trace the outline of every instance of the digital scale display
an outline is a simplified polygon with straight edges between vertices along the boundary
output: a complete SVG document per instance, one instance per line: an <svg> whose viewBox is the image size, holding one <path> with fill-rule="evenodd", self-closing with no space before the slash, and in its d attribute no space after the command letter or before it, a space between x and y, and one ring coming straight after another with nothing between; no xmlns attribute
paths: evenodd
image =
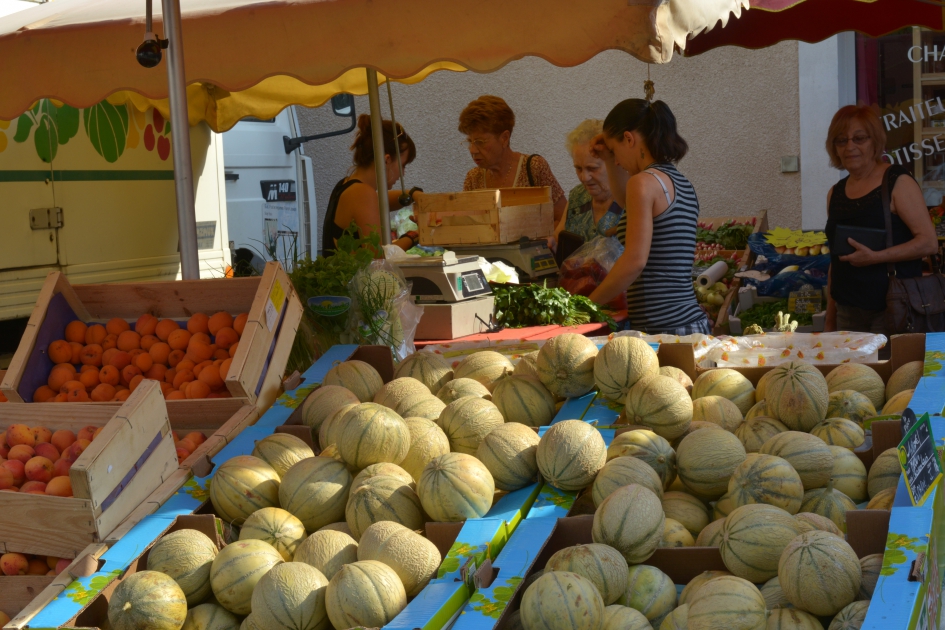
<svg viewBox="0 0 945 630"><path fill-rule="evenodd" d="M460 275L462 293L464 297L468 297L483 294L490 293L491 290L480 270Z"/></svg>
<svg viewBox="0 0 945 630"><path fill-rule="evenodd" d="M548 269L553 269L557 267L553 255L550 253L534 256L531 261L531 264L533 271L542 271Z"/></svg>

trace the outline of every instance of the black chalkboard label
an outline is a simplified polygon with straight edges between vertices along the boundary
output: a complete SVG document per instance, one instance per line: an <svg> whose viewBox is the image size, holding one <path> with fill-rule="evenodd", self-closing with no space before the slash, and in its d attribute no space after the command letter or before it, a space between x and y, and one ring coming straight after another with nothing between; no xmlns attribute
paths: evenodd
<svg viewBox="0 0 945 630"><path fill-rule="evenodd" d="M901 419L901 429L902 435L906 435L910 430L918 421L914 413L911 409L907 408L901 413L900 421Z"/></svg>
<svg viewBox="0 0 945 630"><path fill-rule="evenodd" d="M910 495L913 505L918 506L923 504L939 480L942 476L942 466L932 432L928 413L925 413L909 430L904 437L898 448L900 464L906 480L906 485Z"/></svg>

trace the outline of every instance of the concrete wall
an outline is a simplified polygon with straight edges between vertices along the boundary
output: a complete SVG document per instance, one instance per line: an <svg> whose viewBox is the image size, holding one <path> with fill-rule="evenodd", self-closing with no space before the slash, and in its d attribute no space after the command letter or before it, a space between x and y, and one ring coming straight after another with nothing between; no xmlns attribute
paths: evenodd
<svg viewBox="0 0 945 630"><path fill-rule="evenodd" d="M800 155L798 76L798 43L786 42L758 52L726 47L691 59L678 56L668 65L649 67L657 95L674 109L682 134L690 144L690 153L680 164L681 171L693 181L705 216L749 215L767 208L771 224L800 229L802 189L800 173L780 173L780 157ZM459 111L471 100L486 92L506 98L518 117L511 144L516 151L543 154L566 191L578 183L564 145L565 134L586 117L604 118L614 104L625 98L642 96L648 66L624 53L611 50L576 68L557 68L540 59L526 58L490 74L440 72L415 85L393 84L395 115L418 145L418 157L407 170L407 186L417 185L429 192L460 191L466 171L473 166L457 128ZM331 188L349 169L352 134L308 143L304 149L314 162L320 229ZM343 125L327 106L313 110L299 109L300 125L304 134L318 133ZM358 112L368 112L367 97L357 97ZM387 112L387 88L382 86L382 109Z"/></svg>

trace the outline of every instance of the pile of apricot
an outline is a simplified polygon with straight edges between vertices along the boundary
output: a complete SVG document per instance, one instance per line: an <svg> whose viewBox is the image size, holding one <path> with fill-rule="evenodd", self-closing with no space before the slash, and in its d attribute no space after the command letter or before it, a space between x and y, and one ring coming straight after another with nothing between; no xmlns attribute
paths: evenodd
<svg viewBox="0 0 945 630"><path fill-rule="evenodd" d="M9 425L6 431L0 432L0 491L8 491L66 497L74 496L68 471L102 429L94 426L84 427L76 434L69 430L52 431L42 426L31 427L21 424Z"/></svg>

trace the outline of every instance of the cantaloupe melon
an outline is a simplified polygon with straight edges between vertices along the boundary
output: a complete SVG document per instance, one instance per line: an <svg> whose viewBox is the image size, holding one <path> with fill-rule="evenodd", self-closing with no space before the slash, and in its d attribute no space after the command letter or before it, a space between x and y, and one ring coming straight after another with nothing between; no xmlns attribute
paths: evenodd
<svg viewBox="0 0 945 630"><path fill-rule="evenodd" d="M747 454L740 440L733 434L726 431L708 430L700 430L685 437L677 449L677 471L679 477L687 487L702 497L716 499L726 492L729 479L734 471L745 459Z"/></svg>
<svg viewBox="0 0 945 630"><path fill-rule="evenodd" d="M695 546L700 547L719 547L722 539L721 535L725 517L710 522L699 534L695 542Z"/></svg>
<svg viewBox="0 0 945 630"><path fill-rule="evenodd" d="M695 540L690 532L679 522L670 518L666 518L664 524L664 532L660 543L660 547L674 548L681 547L690 547L695 546Z"/></svg>
<svg viewBox="0 0 945 630"><path fill-rule="evenodd" d="M474 455L487 434L497 427L503 424L505 420L498 408L492 402L476 397L466 397L455 401L446 406L436 422L446 435L449 441L450 451Z"/></svg>
<svg viewBox="0 0 945 630"><path fill-rule="evenodd" d="M819 438L829 445L840 446L852 450L862 445L865 440L865 433L862 427L854 421L844 418L828 418L811 429L810 434Z"/></svg>
<svg viewBox="0 0 945 630"><path fill-rule="evenodd" d="M733 402L743 415L747 413L755 403L755 391L750 381L743 375L732 369L723 368L709 370L699 375L693 385L692 398L696 399L708 396L721 396Z"/></svg>
<svg viewBox="0 0 945 630"><path fill-rule="evenodd" d="M516 376L530 377L540 381L537 370L537 364L538 350L521 355L515 366L513 373Z"/></svg>
<svg viewBox="0 0 945 630"><path fill-rule="evenodd" d="M440 427L432 420L416 417L406 417L404 419L410 434L410 447L406 456L400 466L412 476L415 481L418 481L423 469L433 458L450 452L449 440Z"/></svg>
<svg viewBox="0 0 945 630"><path fill-rule="evenodd" d="M659 368L659 374L665 376L669 376L681 384L691 395L693 384L693 382L687 373L680 369L672 366L663 366Z"/></svg>
<svg viewBox="0 0 945 630"><path fill-rule="evenodd" d="M655 471L643 461L633 457L619 457L608 462L598 473L592 485L592 496L595 507L599 506L602 501L619 487L635 483L646 487L659 497L663 496L663 489L661 481Z"/></svg>
<svg viewBox="0 0 945 630"><path fill-rule="evenodd" d="M839 446L829 446L834 458L833 470L831 478L835 489L844 493L855 503L860 503L867 500L867 471L865 466L859 458L849 449Z"/></svg>
<svg viewBox="0 0 945 630"><path fill-rule="evenodd" d="M320 457L328 458L333 459L338 462L345 465L345 463L338 452L337 444L330 444L330 445L321 450L319 454Z"/></svg>
<svg viewBox="0 0 945 630"><path fill-rule="evenodd" d="M786 460L797 471L806 491L826 485L832 473L833 463L833 456L827 444L818 438L807 433L792 430L776 435L763 444L759 452L763 454L774 455Z"/></svg>
<svg viewBox="0 0 945 630"><path fill-rule="evenodd" d="M306 531L302 522L286 510L280 508L270 507L256 511L247 518L240 530L239 540L256 539L269 543L280 553L286 562L291 562L298 547L306 537Z"/></svg>
<svg viewBox="0 0 945 630"><path fill-rule="evenodd" d="M603 619L600 630L652 630L652 626L643 614L635 609L620 605L615 604L605 607Z"/></svg>
<svg viewBox="0 0 945 630"><path fill-rule="evenodd" d="M779 421L769 417L761 415L748 419L737 427L734 433L741 441L747 453L755 453L759 452L763 444L768 440L778 434L788 431L787 427Z"/></svg>
<svg viewBox="0 0 945 630"><path fill-rule="evenodd" d="M352 482L350 491L352 492L363 484L376 477L383 476L394 477L410 487L414 485L413 477L403 468L394 464L384 462L371 465L365 468L356 475Z"/></svg>
<svg viewBox="0 0 945 630"><path fill-rule="evenodd" d="M884 509L888 510L892 508L896 493L896 487L890 487L880 491L873 497L869 501L866 509Z"/></svg>
<svg viewBox="0 0 945 630"><path fill-rule="evenodd" d="M790 541L799 535L798 526L794 518L781 508L764 504L749 504L737 508L725 519L720 546L722 558L728 570L737 576L755 583L761 583L778 575L778 563L782 553Z"/></svg>
<svg viewBox="0 0 945 630"><path fill-rule="evenodd" d="M756 399L758 401L762 401L765 399L766 391L766 385L768 380L771 376L771 370L768 370L760 377L755 387Z"/></svg>
<svg viewBox="0 0 945 630"><path fill-rule="evenodd" d="M694 400L692 420L711 422L728 431L735 433L739 426L745 421L741 412L735 404L729 400L720 396L704 396Z"/></svg>
<svg viewBox="0 0 945 630"><path fill-rule="evenodd" d="M624 403L628 393L635 383L645 376L655 375L659 374L659 364L656 352L643 340L635 337L621 336L609 340L601 349L595 361L593 370L594 380L602 395L615 402Z"/></svg>
<svg viewBox="0 0 945 630"><path fill-rule="evenodd" d="M812 512L800 512L794 516L799 526L800 533L804 533L817 530L827 532L843 538L844 534L836 524L828 518Z"/></svg>
<svg viewBox="0 0 945 630"><path fill-rule="evenodd" d="M473 456L460 453L451 453L435 458L425 467L417 484L417 489L423 509L435 521L461 521L471 518L481 518L491 508L495 487L494 481L486 466Z"/></svg>
<svg viewBox="0 0 945 630"><path fill-rule="evenodd" d="M914 393L914 389L907 389L889 398L881 411L881 415L887 415L900 414L908 407Z"/></svg>
<svg viewBox="0 0 945 630"><path fill-rule="evenodd" d="M714 570L707 570L697 575L688 582L680 593L679 600L679 605L687 604L691 601L699 589L710 580L719 577L731 575L728 571Z"/></svg>
<svg viewBox="0 0 945 630"><path fill-rule="evenodd" d="M573 333L565 333L547 340L539 351L537 365L540 382L554 395L569 398L583 395L591 391L595 386L594 362L598 352L597 346L589 338Z"/></svg>
<svg viewBox="0 0 945 630"><path fill-rule="evenodd" d="M721 427L713 423L701 421L693 421L690 425L686 432L681 436L669 442L674 449L678 449L679 445L685 437L699 430L708 429L725 431ZM677 479L677 484L682 482Z"/></svg>
<svg viewBox="0 0 945 630"><path fill-rule="evenodd" d="M872 598L876 586L880 577L883 564L883 553L877 553L860 558L861 574L861 584L858 596L858 600L868 600Z"/></svg>
<svg viewBox="0 0 945 630"><path fill-rule="evenodd" d="M595 512L592 528L592 538L594 542L608 545L618 550L630 564L642 563L652 555L659 545L662 538L665 517L658 497L649 490L636 484L621 487L604 500Z"/></svg>
<svg viewBox="0 0 945 630"><path fill-rule="evenodd" d="M890 488L895 488L898 484L902 471L897 448L891 448L882 452L874 461L869 470L868 477L868 493L871 498L875 497L880 491Z"/></svg>
<svg viewBox="0 0 945 630"><path fill-rule="evenodd" d="M184 594L174 579L160 572L147 570L135 573L122 580L114 591L108 603L108 621L114 630L136 630L141 627L151 630L181 630L187 615L187 603Z"/></svg>
<svg viewBox="0 0 945 630"><path fill-rule="evenodd" d="M411 395L401 400L394 410L399 415L403 418L412 417L421 417L435 421L445 407L445 403L431 394L426 394L421 393Z"/></svg>
<svg viewBox="0 0 945 630"><path fill-rule="evenodd" d="M242 622L239 627L239 630L263 630L254 623L252 613L244 618Z"/></svg>
<svg viewBox="0 0 945 630"><path fill-rule="evenodd" d="M518 376L507 376L499 381L493 392L492 401L501 413L506 422L515 422L531 427L545 426L550 424L556 413L556 406L554 398L550 392L536 379Z"/></svg>
<svg viewBox="0 0 945 630"><path fill-rule="evenodd" d="M322 381L322 385L334 385L343 387L354 393L361 403L371 402L383 385L383 381L377 370L367 363L359 360L350 360L338 364L328 371Z"/></svg>
<svg viewBox="0 0 945 630"><path fill-rule="evenodd" d="M395 411L374 403L362 403L345 414L341 421L342 425L337 443L338 451L344 462L354 469L360 470L372 464L383 462L398 464L405 458L410 446L409 430L403 420Z"/></svg>
<svg viewBox="0 0 945 630"><path fill-rule="evenodd" d="M358 545L357 557L358 561L373 560L381 562L394 570L403 584L408 597L416 596L435 575L441 561L440 553L435 545L426 538L399 524L389 521L381 521L370 526L363 533Z"/></svg>
<svg viewBox="0 0 945 630"><path fill-rule="evenodd" d="M424 519L419 497L415 491L401 479L388 476L380 476L369 479L359 487L351 491L345 510L345 517L354 538L359 540L369 526L380 521L394 521L412 530L423 528Z"/></svg>
<svg viewBox="0 0 945 630"><path fill-rule="evenodd" d="M493 478L497 489L508 491L516 490L536 481L538 476L537 453L539 438L536 432L527 426L514 422L507 422L496 427L484 437L474 455L486 466Z"/></svg>
<svg viewBox="0 0 945 630"><path fill-rule="evenodd" d="M429 388L420 381L416 379L408 377L399 377L383 385L375 395L372 402L392 409L396 409L398 404L407 397L415 395L433 396Z"/></svg>
<svg viewBox="0 0 945 630"><path fill-rule="evenodd" d="M766 618L765 602L757 588L749 582L735 576L722 576L711 580L701 587L689 602L688 630L757 630L764 626Z"/></svg>
<svg viewBox="0 0 945 630"><path fill-rule="evenodd" d="M343 464L334 459L319 456L301 461L287 471L279 488L278 505L298 518L310 533L330 523L337 522L343 518L352 479L351 475Z"/></svg>
<svg viewBox="0 0 945 630"><path fill-rule="evenodd" d="M805 363L792 361L773 368L765 384L765 398L768 416L776 418L792 430L807 432L827 417L829 394L825 378L817 368Z"/></svg>
<svg viewBox="0 0 945 630"><path fill-rule="evenodd" d="M360 403L344 405L324 420L319 429L318 436L318 443L321 450L323 451L330 446L336 445L338 440L342 426L341 420L348 411L357 407Z"/></svg>
<svg viewBox="0 0 945 630"><path fill-rule="evenodd" d="M765 600L767 609L771 611L782 608L793 608L793 604L788 601L781 588L778 577L774 577L767 581L760 587L760 591Z"/></svg>
<svg viewBox="0 0 945 630"><path fill-rule="evenodd" d="M726 493L716 501L714 503L712 507L712 518L717 520L718 519L727 517L736 507L734 499L730 494Z"/></svg>
<svg viewBox="0 0 945 630"><path fill-rule="evenodd" d="M685 433L693 419L693 403L682 386L672 378L658 375L646 375L636 382L627 394L625 411L628 422L644 426L668 440L674 439Z"/></svg>
<svg viewBox="0 0 945 630"><path fill-rule="evenodd" d="M668 489L676 478L676 453L668 441L650 430L639 429L622 433L616 436L607 449L607 460L625 456L636 457L651 466L660 478L664 489Z"/></svg>
<svg viewBox="0 0 945 630"><path fill-rule="evenodd" d="M188 607L203 603L211 593L210 582L210 570L213 560L217 556L218 549L211 539L201 532L193 529L182 529L166 534L151 548L148 556L147 569L151 571L157 571L167 575L177 582L185 596Z"/></svg>
<svg viewBox="0 0 945 630"><path fill-rule="evenodd" d="M345 387L334 385L323 385L311 393L304 401L302 411L302 419L304 424L312 429L313 435L317 435L322 423L344 406L361 403L356 395Z"/></svg>
<svg viewBox="0 0 945 630"><path fill-rule="evenodd" d="M254 623L267 630L314 630L327 629L329 622L326 609L326 595L329 581L321 572L307 564L298 562L287 562L274 567L259 580L252 592L251 606Z"/></svg>
<svg viewBox="0 0 945 630"><path fill-rule="evenodd" d="M923 375L924 369L924 361L914 361L905 364L896 369L890 377L886 384L885 393L885 397L887 401L903 391L910 390L914 390Z"/></svg>
<svg viewBox="0 0 945 630"><path fill-rule="evenodd" d="M252 512L265 507L274 507L279 506L280 479L275 470L261 459L251 456L236 456L221 464L211 479L209 495L217 515L227 522L239 526Z"/></svg>
<svg viewBox="0 0 945 630"><path fill-rule="evenodd" d="M542 477L554 487L567 491L579 490L591 484L599 471L606 462L606 445L599 431L590 425L578 420L567 420L551 426L540 440L537 452L537 464Z"/></svg>
<svg viewBox="0 0 945 630"><path fill-rule="evenodd" d="M399 363L394 373L395 379L406 377L413 378L425 385L430 392L436 392L454 377L451 365L440 355L432 352L415 352Z"/></svg>
<svg viewBox="0 0 945 630"><path fill-rule="evenodd" d="M627 590L619 603L638 610L644 614L654 627L658 627L666 616L676 607L677 597L676 587L671 579L667 575L657 568L649 565L636 565L630 567Z"/></svg>
<svg viewBox="0 0 945 630"><path fill-rule="evenodd" d="M876 410L868 397L853 390L843 390L830 393L827 411L827 417L848 419L860 425L867 419L877 415Z"/></svg>
<svg viewBox="0 0 945 630"><path fill-rule="evenodd" d="M469 378L478 382L491 392L502 377L513 372L514 367L507 357L497 352L485 350L472 353L465 358L454 368L453 379Z"/></svg>
<svg viewBox="0 0 945 630"><path fill-rule="evenodd" d="M799 510L804 494L804 489L799 476L790 464L785 460L776 456L757 453L747 455L746 460L735 469L729 482L727 494L731 496L733 503L736 507L752 504L769 504L780 508L793 515Z"/></svg>
<svg viewBox="0 0 945 630"><path fill-rule="evenodd" d="M689 493L677 491L668 491L661 496L661 503L665 516L682 523L693 536L697 536L709 522L709 512L702 501Z"/></svg>
<svg viewBox="0 0 945 630"><path fill-rule="evenodd" d="M825 488L810 490L805 493L801 508L801 512L811 512L825 517L831 520L841 531L846 532L846 511L856 509L856 505L850 498L840 491L835 489L831 480Z"/></svg>
<svg viewBox="0 0 945 630"><path fill-rule="evenodd" d="M491 392L483 385L477 381L469 378L457 378L448 382L436 392L436 397L442 402L447 405L460 398L467 396L476 396L487 400L491 400L492 396Z"/></svg>
<svg viewBox="0 0 945 630"><path fill-rule="evenodd" d="M766 416L767 412L766 404L764 399L760 399L753 405L745 415L745 421L758 417ZM756 391L756 397L757 395L757 389Z"/></svg>
<svg viewBox="0 0 945 630"><path fill-rule="evenodd" d="M791 608L781 608L770 611L766 624L765 630L823 630L823 626L817 617L804 611Z"/></svg>
<svg viewBox="0 0 945 630"><path fill-rule="evenodd" d="M604 603L597 590L589 580L575 573L563 571L550 571L545 573L525 590L520 609L525 628L530 630L601 630L604 614Z"/></svg>
<svg viewBox="0 0 945 630"><path fill-rule="evenodd" d="M613 604L625 594L628 586L628 570L627 563L618 551L604 544L593 543L566 547L556 552L550 557L545 566L545 571L567 571L575 573L589 580L600 594L605 605Z"/></svg>
<svg viewBox="0 0 945 630"><path fill-rule="evenodd" d="M251 596L254 588L261 578L275 566L282 563L283 559L279 552L266 542L251 539L234 542L223 548L214 559L211 567L210 580L213 593L218 603L231 612L238 615L248 615L251 611Z"/></svg>
<svg viewBox="0 0 945 630"><path fill-rule="evenodd" d="M407 598L404 586L394 570L381 562L369 560L355 562L344 566L330 579L326 594L326 605L328 616L334 628L350 628L354 626L373 627L381 627L386 625L406 607Z"/></svg>
<svg viewBox="0 0 945 630"><path fill-rule="evenodd" d="M297 549L293 561L305 563L317 569L330 580L343 565L358 561L358 544L354 538L345 533L334 530L320 530L312 534L301 543Z"/></svg>
<svg viewBox="0 0 945 630"><path fill-rule="evenodd" d="M238 617L216 603L206 603L195 606L189 610L181 630L239 630L241 625Z"/></svg>
<svg viewBox="0 0 945 630"><path fill-rule="evenodd" d="M870 603L869 601L857 601L847 605L834 617L829 626L828 630L860 630L860 629L866 618Z"/></svg>
<svg viewBox="0 0 945 630"><path fill-rule="evenodd" d="M285 433L275 433L257 441L251 454L261 459L270 465L281 478L289 468L300 460L316 456L311 448L301 438Z"/></svg>
<svg viewBox="0 0 945 630"><path fill-rule="evenodd" d="M852 390L865 395L876 409L881 409L886 400L885 385L879 374L872 368L865 364L852 362L840 365L825 376L828 387L828 391L832 393L845 390Z"/></svg>
<svg viewBox="0 0 945 630"><path fill-rule="evenodd" d="M813 531L798 536L787 545L780 559L778 569L779 581L785 596L796 607L820 616L833 616L856 599L862 579L859 560L850 545L838 537L827 532Z"/></svg>

